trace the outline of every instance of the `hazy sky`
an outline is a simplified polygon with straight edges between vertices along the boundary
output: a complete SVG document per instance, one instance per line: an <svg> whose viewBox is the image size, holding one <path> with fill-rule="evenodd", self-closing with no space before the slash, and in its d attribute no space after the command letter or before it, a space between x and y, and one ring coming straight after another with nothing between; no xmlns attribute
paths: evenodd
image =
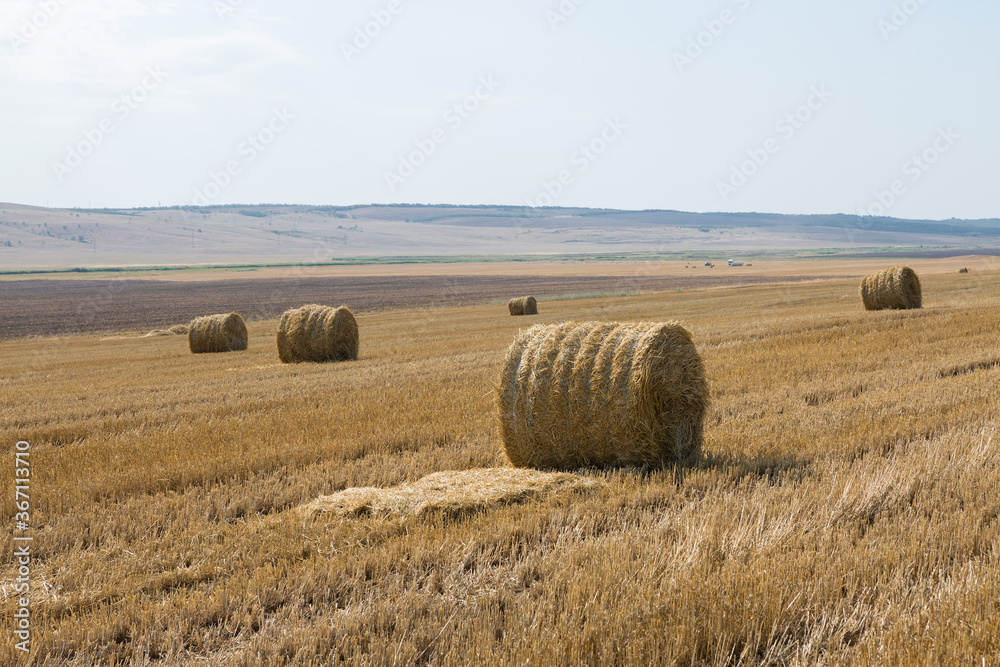
<svg viewBox="0 0 1000 667"><path fill-rule="evenodd" d="M995 185L1000 144L1000 4L992 0L844 0L824 3L787 0L717 0L712 2L577 0L386 0L346 2L237 0L4 0L0 5L0 201L65 207L146 206L200 203L427 203L543 205L801 213L859 212L921 218L1000 217Z"/></svg>

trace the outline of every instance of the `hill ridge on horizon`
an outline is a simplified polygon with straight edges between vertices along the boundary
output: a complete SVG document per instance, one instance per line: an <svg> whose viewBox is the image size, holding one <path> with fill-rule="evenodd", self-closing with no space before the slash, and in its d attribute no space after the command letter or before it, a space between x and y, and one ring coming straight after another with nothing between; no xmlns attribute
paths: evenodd
<svg viewBox="0 0 1000 667"><path fill-rule="evenodd" d="M1000 247L1000 219L933 221L837 214L699 213L659 209L636 210L476 205L359 205L239 204L106 209L60 209L0 203L0 265L8 270L149 264L227 264L334 261L353 257L507 256L708 251L732 252L804 250L857 250L916 246L976 249Z"/></svg>
<svg viewBox="0 0 1000 667"><path fill-rule="evenodd" d="M630 214L649 214L660 213L699 216L779 218L841 218L855 220L876 220L921 223L974 223L992 222L1000 226L1000 217L982 218L902 218L888 215L876 216L837 212L833 213L782 213L762 211L692 211L664 208L625 209L606 207L566 206L531 206L508 204L488 204L414 203L400 202L383 204L377 203L331 204L287 203L242 203L199 205L190 204L162 206L86 207L53 207L11 202L0 202L0 207L23 208L42 210L96 213L170 211L189 211L245 209L287 209L296 208L314 210L347 211L371 208L380 209L403 208L427 208L486 210L549 212L581 211L601 215L621 213Z"/></svg>

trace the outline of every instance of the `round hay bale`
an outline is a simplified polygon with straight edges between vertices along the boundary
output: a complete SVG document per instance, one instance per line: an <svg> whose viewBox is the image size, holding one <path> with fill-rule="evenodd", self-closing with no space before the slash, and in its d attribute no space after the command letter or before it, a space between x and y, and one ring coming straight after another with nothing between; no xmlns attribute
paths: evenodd
<svg viewBox="0 0 1000 667"><path fill-rule="evenodd" d="M964 267L958 270L959 273L969 273L969 269L966 267Z"/></svg>
<svg viewBox="0 0 1000 667"><path fill-rule="evenodd" d="M356 360L358 356L359 338L357 322L351 311L345 306L335 308L312 304L286 311L281 317L276 335L276 339L279 357L283 363L296 363L304 361L324 362L331 361Z"/></svg>
<svg viewBox="0 0 1000 667"><path fill-rule="evenodd" d="M171 326L168 330L171 333L177 335L186 335L188 332L188 325L179 324Z"/></svg>
<svg viewBox="0 0 1000 667"><path fill-rule="evenodd" d="M686 463L699 458L703 434L703 419L710 399L704 366L689 333L677 323L650 323L628 324L591 322L581 323L568 322L557 325L536 325L519 333L509 349L499 380L498 405L500 429L504 450L514 466L565 469L590 466Z"/></svg>
<svg viewBox="0 0 1000 667"><path fill-rule="evenodd" d="M211 315L197 318L192 321L188 328L189 347L192 353L224 352L246 350L248 338L247 329L243 318L237 313Z"/></svg>
<svg viewBox="0 0 1000 667"><path fill-rule="evenodd" d="M531 295L526 297L516 297L511 299L508 303L508 308L511 316L535 315L538 314L537 305L537 300Z"/></svg>
<svg viewBox="0 0 1000 667"><path fill-rule="evenodd" d="M910 309L921 308L922 300L920 283L916 273L911 268L904 266L898 266L863 277L860 287L860 291L865 310L899 309Z"/></svg>

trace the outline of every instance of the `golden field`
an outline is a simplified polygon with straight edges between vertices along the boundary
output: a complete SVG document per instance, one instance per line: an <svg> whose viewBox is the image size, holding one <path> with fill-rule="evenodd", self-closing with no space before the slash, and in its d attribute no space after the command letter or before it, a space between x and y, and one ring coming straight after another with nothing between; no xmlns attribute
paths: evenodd
<svg viewBox="0 0 1000 667"><path fill-rule="evenodd" d="M251 322L247 352L191 356L185 337L102 336L0 342L0 391L3 426L0 664L577 665L1000 664L1000 405L1000 272L921 274L925 307L917 311L864 312L855 279L541 302L539 317L511 318L503 305L359 315L362 348L357 363L280 365L274 345L275 321ZM706 365L712 396L701 463L688 469L579 471L565 484L538 484L530 492L454 499L418 512L392 512L361 504L350 511L317 511L317 498L361 486L411 493L431 473L506 466L495 423L495 382L507 345L521 326L567 320L679 320L692 334ZM31 442L31 654L14 649L14 444Z"/></svg>

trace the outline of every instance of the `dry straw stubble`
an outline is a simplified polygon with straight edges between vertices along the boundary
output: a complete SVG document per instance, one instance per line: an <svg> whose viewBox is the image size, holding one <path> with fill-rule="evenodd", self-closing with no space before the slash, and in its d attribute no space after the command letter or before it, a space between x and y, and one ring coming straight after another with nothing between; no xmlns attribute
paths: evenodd
<svg viewBox="0 0 1000 667"><path fill-rule="evenodd" d="M537 304L537 300L532 296L526 297L516 297L509 300L508 305L509 312L511 316L538 315Z"/></svg>
<svg viewBox="0 0 1000 667"><path fill-rule="evenodd" d="M319 362L353 360L358 359L359 335L357 322L351 311L345 306L335 308L313 304L296 309L288 310L281 317L276 334L276 340L279 357L283 363L296 363L304 361Z"/></svg>
<svg viewBox="0 0 1000 667"><path fill-rule="evenodd" d="M704 416L710 399L704 366L689 333L677 323L637 323L568 322L557 325L537 325L519 333L510 347L500 377L498 404L501 436L506 454L514 466L566 469L588 466L688 463L700 457Z"/></svg>
<svg viewBox="0 0 1000 667"><path fill-rule="evenodd" d="M204 353L238 351L247 349L248 337L246 324L241 316L236 313L210 315L192 320L188 328L188 335L189 347L192 353Z"/></svg>
<svg viewBox="0 0 1000 667"><path fill-rule="evenodd" d="M922 304L921 286L917 275L910 267L900 266L884 270L864 277L861 282L860 293L866 310L901 309L911 309L920 308Z"/></svg>

